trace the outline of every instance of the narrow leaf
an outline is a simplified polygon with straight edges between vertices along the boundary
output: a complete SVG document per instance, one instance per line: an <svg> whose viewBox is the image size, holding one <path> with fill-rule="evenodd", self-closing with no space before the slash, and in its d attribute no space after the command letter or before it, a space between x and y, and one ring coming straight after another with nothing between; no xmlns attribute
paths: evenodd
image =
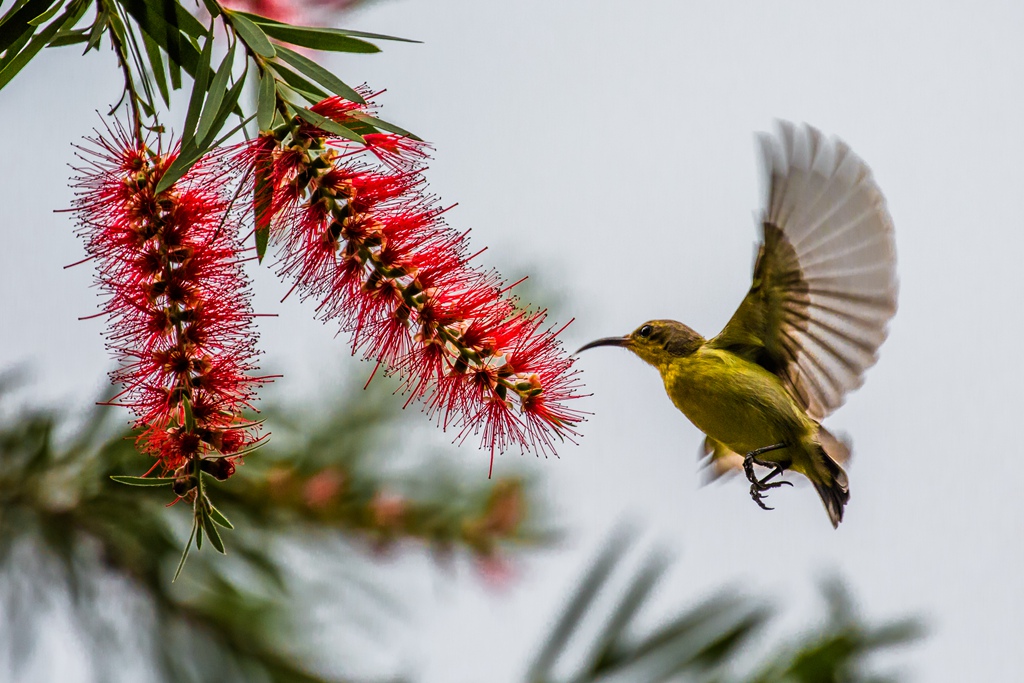
<svg viewBox="0 0 1024 683"><path fill-rule="evenodd" d="M183 39L182 31L195 37L207 38L206 29L182 9L183 17L175 12L176 3L171 3L165 10L164 15L159 14L154 6L142 0L122 0L122 4L133 18L140 29L167 53L172 89L181 88L180 69L194 77L201 57L200 52L189 40ZM198 33L195 33L195 25L198 25Z"/></svg>
<svg viewBox="0 0 1024 683"><path fill-rule="evenodd" d="M105 6L98 14L94 22L91 27L86 47L82 54L84 54L92 50L98 50L100 41L107 27L107 23L109 15L109 11Z"/></svg>
<svg viewBox="0 0 1024 683"><path fill-rule="evenodd" d="M269 151L262 151L254 163L254 194L253 203L255 230L255 238L258 262L262 263L268 246L272 213L273 194L272 171L273 166L272 157Z"/></svg>
<svg viewBox="0 0 1024 683"><path fill-rule="evenodd" d="M297 53L282 46L278 47L278 57L325 87L332 92L349 100L361 104L366 102L357 92L331 73L313 61Z"/></svg>
<svg viewBox="0 0 1024 683"><path fill-rule="evenodd" d="M385 40L421 44L422 41L404 38L383 34L344 29L331 28L326 30L343 35L361 38ZM297 27L272 19L248 12L236 12L233 14L241 14L245 16L262 27L275 26L309 29L314 27ZM325 30L317 28L313 30Z"/></svg>
<svg viewBox="0 0 1024 683"><path fill-rule="evenodd" d="M393 133L418 141L423 141L418 136L398 126L361 112L350 112L351 116L356 119L367 123L375 128Z"/></svg>
<svg viewBox="0 0 1024 683"><path fill-rule="evenodd" d="M178 156L165 171L155 190L157 194L165 191L174 185L201 157L203 152L198 149L192 140L187 145L183 144L182 148Z"/></svg>
<svg viewBox="0 0 1024 683"><path fill-rule="evenodd" d="M24 48L12 59L4 64L0 73L0 88L5 87L38 52L46 46L58 31L72 27L84 14L88 6L87 2L79 4L73 4L59 17L32 38Z"/></svg>
<svg viewBox="0 0 1024 683"><path fill-rule="evenodd" d="M220 110L227 88L227 84L233 67L234 57L234 45L232 45L213 78L209 87L209 94L206 100L198 125L195 137L199 140L205 140L208 136Z"/></svg>
<svg viewBox="0 0 1024 683"><path fill-rule="evenodd" d="M238 13L230 12L228 15L233 26L244 42L255 52L259 55L266 58L273 58L277 55L275 49L262 29L246 17Z"/></svg>
<svg viewBox="0 0 1024 683"><path fill-rule="evenodd" d="M37 26L44 24L56 14L64 4L62 0L58 1L52 7L36 17L28 21L28 25Z"/></svg>
<svg viewBox="0 0 1024 683"><path fill-rule="evenodd" d="M269 243L270 230L269 225L262 228L258 228L255 232L255 240L258 259L258 263L262 263L264 257Z"/></svg>
<svg viewBox="0 0 1024 683"><path fill-rule="evenodd" d="M209 147L214 148L220 147L224 142L236 133L241 130L250 122L255 118L255 114L253 114L243 120L238 124L211 144ZM229 94L232 92L241 91L237 84ZM228 110L223 107L224 112Z"/></svg>
<svg viewBox="0 0 1024 683"><path fill-rule="evenodd" d="M33 37L35 32L35 28L30 26L26 26L24 32L14 40L14 42L8 47L6 52L3 57L0 57L0 69L17 58L22 49Z"/></svg>
<svg viewBox="0 0 1024 683"><path fill-rule="evenodd" d="M209 514L212 521L221 526L228 529L235 529L231 523L217 508L210 504L209 507Z"/></svg>
<svg viewBox="0 0 1024 683"><path fill-rule="evenodd" d="M82 43L88 41L88 29L76 29L74 30L66 30L58 32L46 47L59 47Z"/></svg>
<svg viewBox="0 0 1024 683"><path fill-rule="evenodd" d="M165 70L160 48L152 38L146 33L142 31L142 37L145 50L150 63L152 73L160 93L165 105L170 106L169 97L169 92Z"/></svg>
<svg viewBox="0 0 1024 683"><path fill-rule="evenodd" d="M130 486L147 487L169 486L175 481L175 477L141 477L116 475L110 477L113 481Z"/></svg>
<svg viewBox="0 0 1024 683"><path fill-rule="evenodd" d="M143 9L157 17L164 23L176 34L184 34L193 38L204 38L208 36L209 32L205 25L201 22L190 12L183 7L178 0L118 0L125 5L141 5Z"/></svg>
<svg viewBox="0 0 1024 683"><path fill-rule="evenodd" d="M268 69L263 71L259 84L257 103L257 124L260 131L268 130L272 127L276 104L276 86L273 74Z"/></svg>
<svg viewBox="0 0 1024 683"><path fill-rule="evenodd" d="M271 64L275 72L289 89L299 94L310 102L314 104L330 96L329 94L318 86L280 63Z"/></svg>
<svg viewBox="0 0 1024 683"><path fill-rule="evenodd" d="M360 143L365 144L365 139L361 136L349 129L339 124L334 121L303 107L295 107L299 116L308 122L325 131Z"/></svg>
<svg viewBox="0 0 1024 683"><path fill-rule="evenodd" d="M219 16L221 12L221 9L218 4L215 0L204 0L204 3L208 12L209 12L212 18L215 18Z"/></svg>
<svg viewBox="0 0 1024 683"><path fill-rule="evenodd" d="M10 46L22 36L26 30L32 31L30 21L46 11L55 0L31 0L20 7L16 5L9 10L0 21L0 52L7 50Z"/></svg>
<svg viewBox="0 0 1024 683"><path fill-rule="evenodd" d="M172 584L176 581L180 574L185 564L194 538L195 538L198 526L198 522L194 519L192 530L181 557L176 570L172 579Z"/></svg>
<svg viewBox="0 0 1024 683"><path fill-rule="evenodd" d="M223 127L227 119L236 106L244 86L245 73L244 72L225 96L215 117L209 135L205 137L201 140L201 145L204 149L204 151L217 146L233 133L230 133L224 136L216 143L209 142ZM252 115L244 120L242 124L233 130L237 130L256 115Z"/></svg>
<svg viewBox="0 0 1024 683"><path fill-rule="evenodd" d="M217 528L207 513L204 511L200 513L202 525L210 542L219 553L225 554L225 547L223 541Z"/></svg>
<svg viewBox="0 0 1024 683"><path fill-rule="evenodd" d="M267 35L278 40L292 44L317 50L367 54L380 52L380 48L373 44L360 39L351 37L343 32L327 28L319 28L279 25L265 25L261 27Z"/></svg>
<svg viewBox="0 0 1024 683"><path fill-rule="evenodd" d="M185 175L211 148L220 146L227 139L243 128L255 115L245 119L220 138L210 144L197 145L195 140L183 145L179 155L165 171L155 190L157 194L166 191ZM221 108L221 113L218 117L220 123L215 121L212 130L216 132L220 129L233 108L245 82L241 80L230 91Z"/></svg>
<svg viewBox="0 0 1024 683"><path fill-rule="evenodd" d="M195 130L198 123L203 102L206 98L207 88L210 75L210 68L214 38L211 34L206 40L194 77L194 83L187 110L182 133L182 143L183 147L194 139Z"/></svg>
<svg viewBox="0 0 1024 683"><path fill-rule="evenodd" d="M194 431L196 427L195 423L195 419L190 399L186 396L182 398L182 404L184 415L184 423L185 429L189 432Z"/></svg>
<svg viewBox="0 0 1024 683"><path fill-rule="evenodd" d="M12 4L2 16L0 16L0 28L6 23L31 0L15 0ZM32 16L31 14L26 16Z"/></svg>

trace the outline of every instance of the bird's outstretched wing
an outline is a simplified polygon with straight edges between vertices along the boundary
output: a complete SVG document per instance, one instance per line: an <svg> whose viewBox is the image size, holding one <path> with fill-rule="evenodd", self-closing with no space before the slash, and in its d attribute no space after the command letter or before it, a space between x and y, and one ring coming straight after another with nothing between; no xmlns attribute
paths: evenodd
<svg viewBox="0 0 1024 683"><path fill-rule="evenodd" d="M726 349L759 364L779 376L812 418L820 421L843 403L845 394L861 385L863 372L877 361L877 350L887 335L887 325L897 308L897 285L893 228L883 197L865 163L840 140L829 139L812 127L780 122L780 136L760 135L768 182L767 207L762 219L763 239L755 265L752 288L722 332L710 342L713 347Z"/></svg>

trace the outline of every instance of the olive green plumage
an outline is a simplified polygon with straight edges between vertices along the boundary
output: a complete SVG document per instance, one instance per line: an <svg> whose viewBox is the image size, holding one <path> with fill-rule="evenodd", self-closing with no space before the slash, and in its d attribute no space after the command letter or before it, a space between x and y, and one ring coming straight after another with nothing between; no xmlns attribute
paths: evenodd
<svg viewBox="0 0 1024 683"><path fill-rule="evenodd" d="M659 370L671 401L707 436L704 449L715 474L742 467L746 456L752 495L760 505L764 491L781 483L766 483L783 469L801 473L815 485L834 527L839 525L850 493L844 467L850 450L821 426L819 422L841 405L847 393L861 385L863 372L874 363L896 305L895 250L891 220L867 166L841 141L826 138L812 127L780 123L779 138L761 137L768 179L768 201L762 220L763 239L758 252L751 289L721 334L708 341L684 324L669 319L646 322L626 337L601 339L582 348L610 344L625 347ZM772 448L752 459L755 464L774 467L776 471L759 481L752 473L750 452Z"/></svg>

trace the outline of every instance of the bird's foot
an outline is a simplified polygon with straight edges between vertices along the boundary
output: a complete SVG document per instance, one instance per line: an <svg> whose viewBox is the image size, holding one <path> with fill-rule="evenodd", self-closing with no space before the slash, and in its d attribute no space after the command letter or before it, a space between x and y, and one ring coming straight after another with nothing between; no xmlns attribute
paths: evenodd
<svg viewBox="0 0 1024 683"><path fill-rule="evenodd" d="M777 462L768 462L760 460L757 456L770 451L785 448L789 444L782 443L757 449L746 454L743 465L746 477L751 484L750 491L751 498L763 509L770 510L775 509L763 503L766 496L765 491L785 485L793 486L791 482L785 481L769 482L773 478L785 472L785 466ZM761 479L757 478L754 469L754 465L772 469L770 473Z"/></svg>
<svg viewBox="0 0 1024 683"><path fill-rule="evenodd" d="M765 510L773 510L774 508L768 506L763 502L766 497L765 491L785 485L792 486L792 483L788 481L779 481L771 483L766 483L763 479L751 485L750 490L751 497L758 506Z"/></svg>

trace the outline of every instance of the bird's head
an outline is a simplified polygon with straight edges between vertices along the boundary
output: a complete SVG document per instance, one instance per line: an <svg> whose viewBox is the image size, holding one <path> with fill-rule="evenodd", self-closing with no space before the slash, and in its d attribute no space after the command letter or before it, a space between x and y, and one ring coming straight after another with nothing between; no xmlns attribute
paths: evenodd
<svg viewBox="0 0 1024 683"><path fill-rule="evenodd" d="M628 335L621 337L609 337L596 340L581 347L576 353L599 346L618 346L630 350L646 362L662 370L675 358L688 356L697 350L705 341L703 337L687 326L679 322L671 320L654 320L644 323Z"/></svg>

